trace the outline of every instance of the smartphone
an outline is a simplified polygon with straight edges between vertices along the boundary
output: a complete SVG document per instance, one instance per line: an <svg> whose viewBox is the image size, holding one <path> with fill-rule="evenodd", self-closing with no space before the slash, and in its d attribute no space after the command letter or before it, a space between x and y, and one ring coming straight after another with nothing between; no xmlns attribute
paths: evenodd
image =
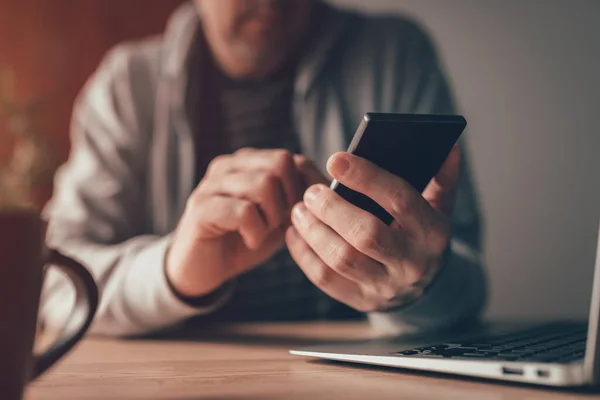
<svg viewBox="0 0 600 400"><path fill-rule="evenodd" d="M467 124L464 117L457 115L428 115L381 113L366 113L360 124L347 151L355 155L366 159L383 169L403 179L413 186L418 192L422 193L432 178L436 175ZM363 194L350 189L334 180L330 187L343 198L358 207L371 213L388 225L393 221L393 217L382 207L370 198Z"/></svg>

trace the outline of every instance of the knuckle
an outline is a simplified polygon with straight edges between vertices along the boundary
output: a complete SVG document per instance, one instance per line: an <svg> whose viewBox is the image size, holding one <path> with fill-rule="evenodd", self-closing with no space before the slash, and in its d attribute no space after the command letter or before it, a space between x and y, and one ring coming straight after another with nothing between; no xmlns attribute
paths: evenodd
<svg viewBox="0 0 600 400"><path fill-rule="evenodd" d="M294 155L293 157L295 164L301 168L306 167L310 162L306 156L302 155Z"/></svg>
<svg viewBox="0 0 600 400"><path fill-rule="evenodd" d="M226 155L219 155L212 159L209 164L207 168L207 174L212 174L223 168L228 162L230 156Z"/></svg>
<svg viewBox="0 0 600 400"><path fill-rule="evenodd" d="M363 233L362 233L356 239L357 243L357 247L361 250L366 252L370 252L374 250L378 250L379 246L379 245L375 239L367 234Z"/></svg>
<svg viewBox="0 0 600 400"><path fill-rule="evenodd" d="M215 179L211 176L205 176L195 188L190 196L191 197L201 198L214 193L219 190L219 183L218 185L219 180Z"/></svg>
<svg viewBox="0 0 600 400"><path fill-rule="evenodd" d="M304 156L302 155L294 155L294 163L297 170L302 172L303 173L308 174L312 173L312 164L310 160Z"/></svg>
<svg viewBox="0 0 600 400"><path fill-rule="evenodd" d="M194 209L200 206L200 205L202 201L201 190L197 187L188 198L186 202L186 208L190 209Z"/></svg>
<svg viewBox="0 0 600 400"><path fill-rule="evenodd" d="M341 274L345 274L355 269L356 253L351 246L347 245L337 246L334 251L334 255L333 260L331 267L335 270Z"/></svg>
<svg viewBox="0 0 600 400"><path fill-rule="evenodd" d="M353 232L356 238L356 244L359 250L366 252L380 251L382 247L383 228L373 219L369 218L362 221L356 225Z"/></svg>
<svg viewBox="0 0 600 400"><path fill-rule="evenodd" d="M276 176L269 174L265 174L260 177L257 184L260 191L264 193L270 193L274 191L278 182L278 180Z"/></svg>
<svg viewBox="0 0 600 400"><path fill-rule="evenodd" d="M330 285L332 278L332 272L325 264L321 264L317 267L316 267L312 275L312 280L315 285L322 288Z"/></svg>
<svg viewBox="0 0 600 400"><path fill-rule="evenodd" d="M393 210L400 214L405 213L411 210L414 205L414 198L408 190L398 189L389 192L388 196L391 207Z"/></svg>
<svg viewBox="0 0 600 400"><path fill-rule="evenodd" d="M275 165L275 167L282 170L286 170L292 167L293 163L293 157L292 153L287 150L275 150L274 153L273 158Z"/></svg>
<svg viewBox="0 0 600 400"><path fill-rule="evenodd" d="M238 217L242 219L242 220L246 220L251 219L255 211L254 205L251 202L247 201L242 201L238 207Z"/></svg>

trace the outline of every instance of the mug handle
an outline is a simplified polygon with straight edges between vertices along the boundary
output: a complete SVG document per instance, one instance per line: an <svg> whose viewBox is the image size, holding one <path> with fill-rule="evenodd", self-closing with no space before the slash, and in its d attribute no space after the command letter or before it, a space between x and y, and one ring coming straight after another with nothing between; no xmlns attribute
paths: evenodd
<svg viewBox="0 0 600 400"><path fill-rule="evenodd" d="M91 324L97 309L99 296L96 284L92 276L87 269L79 263L55 250L50 250L43 265L49 264L58 268L68 276L72 281L76 291L75 304L64 327L63 327L57 340L48 350L39 355L34 355L32 379L37 378L69 351L83 336ZM86 317L80 318L82 315Z"/></svg>

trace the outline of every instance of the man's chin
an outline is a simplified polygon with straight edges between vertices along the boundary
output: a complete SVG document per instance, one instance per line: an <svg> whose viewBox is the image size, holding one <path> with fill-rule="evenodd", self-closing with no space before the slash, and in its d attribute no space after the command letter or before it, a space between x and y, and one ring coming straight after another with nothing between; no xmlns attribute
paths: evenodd
<svg viewBox="0 0 600 400"><path fill-rule="evenodd" d="M287 59L288 53L285 49L280 49L274 46L269 48L270 44L262 44L258 47L243 46L245 47L240 53L240 67L241 74L240 78L261 78L275 72L280 69Z"/></svg>

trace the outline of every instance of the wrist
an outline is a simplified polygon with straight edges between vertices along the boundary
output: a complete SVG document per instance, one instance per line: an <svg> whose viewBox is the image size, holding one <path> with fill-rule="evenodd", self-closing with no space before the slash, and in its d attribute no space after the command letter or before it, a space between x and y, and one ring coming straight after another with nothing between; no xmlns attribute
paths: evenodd
<svg viewBox="0 0 600 400"><path fill-rule="evenodd" d="M164 273L165 279L169 288L175 297L184 304L197 308L204 308L209 307L218 302L228 290L231 285L227 282L219 286L215 289L204 292L196 292L192 294L188 294L191 292L186 292L179 289L170 276L168 267L168 263L164 263Z"/></svg>
<svg viewBox="0 0 600 400"><path fill-rule="evenodd" d="M197 275L197 268L188 268L189 263L185 258L177 257L172 244L167 250L164 260L163 270L166 281L173 294L181 300L185 300L184 302L188 303L188 299L197 299L205 297L212 297L213 293L218 291L224 284L224 282L215 282L211 285L208 284L207 279L203 279Z"/></svg>
<svg viewBox="0 0 600 400"><path fill-rule="evenodd" d="M442 269L446 263L451 252L449 243L443 254L438 258L437 262L433 263L427 270L423 277L418 281L414 283L408 288L399 293L384 309L377 311L382 312L387 312L405 308L408 307L417 302L423 297L434 284Z"/></svg>

